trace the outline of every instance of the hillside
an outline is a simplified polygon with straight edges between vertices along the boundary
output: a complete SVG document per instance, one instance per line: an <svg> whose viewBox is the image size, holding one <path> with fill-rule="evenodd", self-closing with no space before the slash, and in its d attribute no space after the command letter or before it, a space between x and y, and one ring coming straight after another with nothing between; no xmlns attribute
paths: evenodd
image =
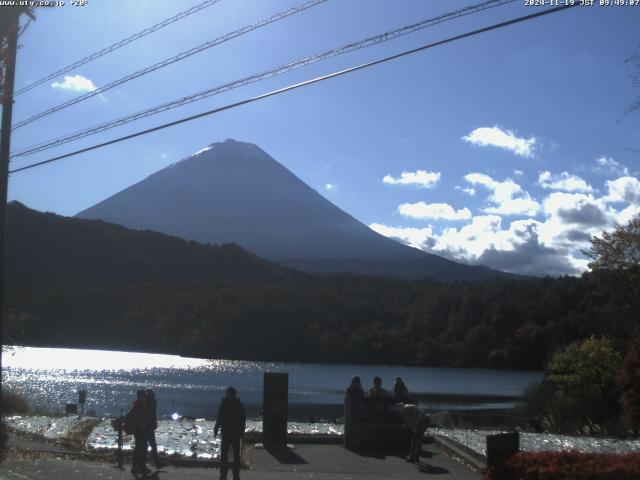
<svg viewBox="0 0 640 480"><path fill-rule="evenodd" d="M194 281L213 280L274 281L301 274L262 259L236 245L230 244L218 246L204 245L151 231L132 231L121 226L97 220L84 220L35 211L17 202L12 202L8 205L7 250L7 281L10 288L42 288L57 285L93 285L109 282L122 282L185 280Z"/></svg>

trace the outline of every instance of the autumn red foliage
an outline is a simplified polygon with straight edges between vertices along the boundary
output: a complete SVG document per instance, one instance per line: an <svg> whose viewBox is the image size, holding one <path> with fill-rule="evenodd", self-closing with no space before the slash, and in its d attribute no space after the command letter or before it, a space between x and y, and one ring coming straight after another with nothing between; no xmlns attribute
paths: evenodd
<svg viewBox="0 0 640 480"><path fill-rule="evenodd" d="M520 452L504 462L491 468L485 476L485 480L640 480L640 453L626 454L594 454L575 452Z"/></svg>

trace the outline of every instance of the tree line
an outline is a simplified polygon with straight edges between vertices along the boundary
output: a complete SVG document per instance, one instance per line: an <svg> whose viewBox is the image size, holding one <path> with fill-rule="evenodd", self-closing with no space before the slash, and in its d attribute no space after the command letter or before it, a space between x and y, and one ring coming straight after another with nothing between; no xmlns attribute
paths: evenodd
<svg viewBox="0 0 640 480"><path fill-rule="evenodd" d="M595 335L607 335L623 348L638 317L619 314L620 308L599 295L598 280L592 276L517 280L442 283L430 281L410 281L337 274L310 276L301 280L261 281L163 282L109 283L92 286L58 286L42 289L16 289L9 293L9 306L22 316L10 315L6 335L19 344L85 346L165 352L213 358L296 361L388 363L437 366L506 368L542 370L553 352L573 341Z"/></svg>

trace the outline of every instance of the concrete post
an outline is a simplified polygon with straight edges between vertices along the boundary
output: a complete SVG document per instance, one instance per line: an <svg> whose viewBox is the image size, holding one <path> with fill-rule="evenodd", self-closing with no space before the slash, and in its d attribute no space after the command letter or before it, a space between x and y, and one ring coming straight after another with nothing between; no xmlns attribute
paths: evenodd
<svg viewBox="0 0 640 480"><path fill-rule="evenodd" d="M287 437L288 402L288 373L264 373L263 402L263 442L265 446L282 446L286 445Z"/></svg>

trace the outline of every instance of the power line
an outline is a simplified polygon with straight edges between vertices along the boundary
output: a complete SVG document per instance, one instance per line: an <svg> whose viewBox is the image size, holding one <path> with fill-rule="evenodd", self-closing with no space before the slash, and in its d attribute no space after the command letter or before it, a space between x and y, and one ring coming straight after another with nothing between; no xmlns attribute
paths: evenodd
<svg viewBox="0 0 640 480"><path fill-rule="evenodd" d="M239 29L190 49L150 66L121 78L92 91L41 112L17 123L12 129L15 130L33 122L43 117L100 94L122 84L155 71L159 69L187 58L193 55L270 24L287 17L301 12L307 9L328 1L326 0L310 0L300 5L283 11L250 25L245 26Z"/></svg>
<svg viewBox="0 0 640 480"><path fill-rule="evenodd" d="M56 78L96 59L112 52L132 42L152 33L169 25L188 16L198 12L221 1L222 0L207 0L199 4L175 15L117 42L67 66L60 69L53 73L17 90L13 96L16 96L26 92L46 82Z"/></svg>
<svg viewBox="0 0 640 480"><path fill-rule="evenodd" d="M317 54L307 57L237 80L213 87L203 91L134 113L129 115L60 137L21 149L13 154L12 158L31 155L46 150L138 120L153 115L197 101L269 78L274 77L313 63L391 40L443 22L513 2L516 0L490 0L482 3L469 6L462 9L424 20L393 30Z"/></svg>
<svg viewBox="0 0 640 480"><path fill-rule="evenodd" d="M435 47L476 35L564 10L580 5L576 3L548 9L535 13L495 24L442 40L386 57L308 80L259 95L194 115L131 134L42 161L11 170L9 173L15 173L51 163L66 158L141 136L173 126L218 113L309 85L384 63Z"/></svg>

